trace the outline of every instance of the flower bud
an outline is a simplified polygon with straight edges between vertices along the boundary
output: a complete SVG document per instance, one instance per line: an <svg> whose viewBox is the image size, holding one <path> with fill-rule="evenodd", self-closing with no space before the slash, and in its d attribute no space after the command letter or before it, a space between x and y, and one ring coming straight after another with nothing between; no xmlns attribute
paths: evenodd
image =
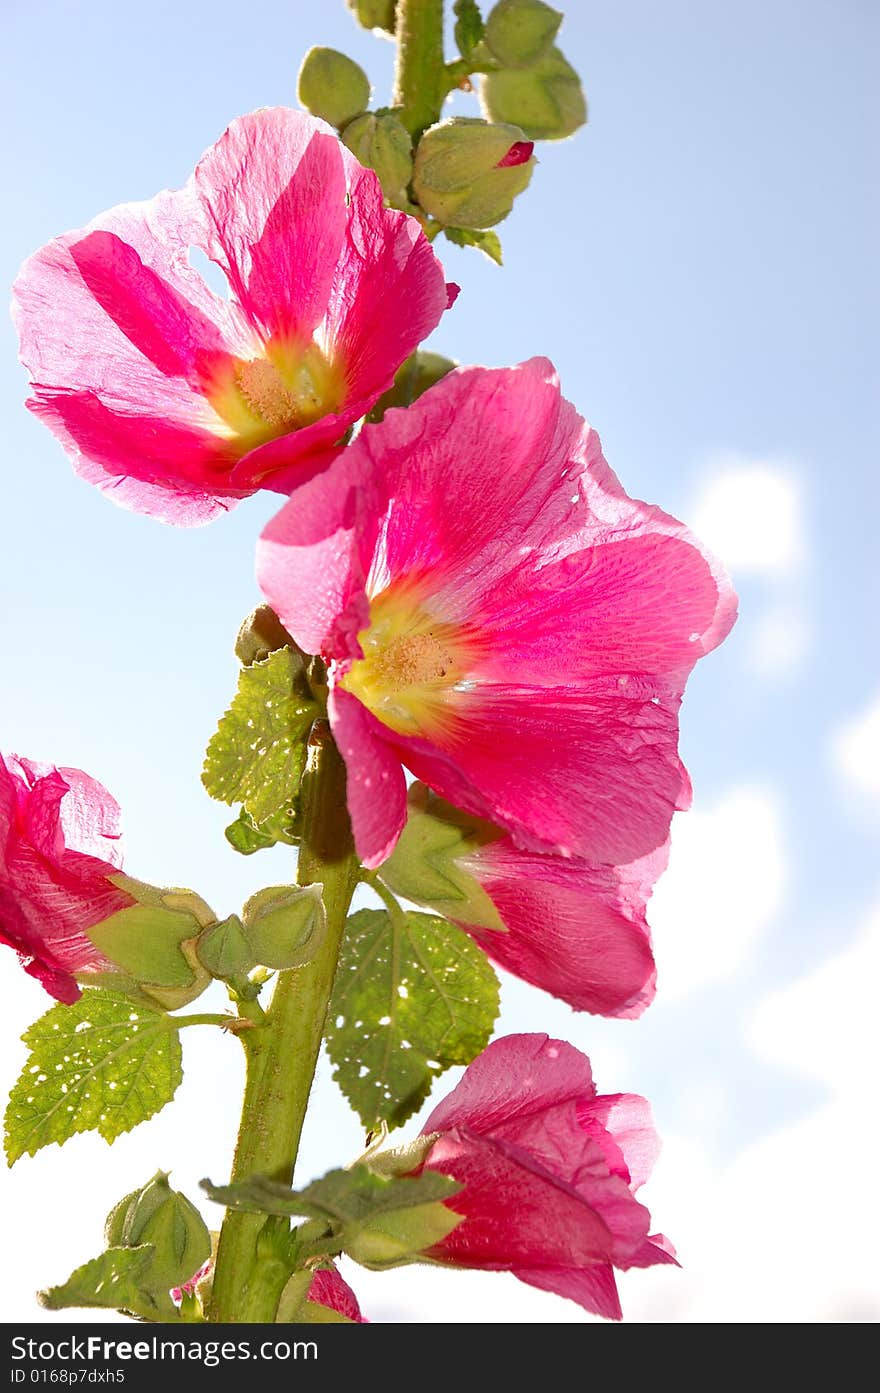
<svg viewBox="0 0 880 1393"><path fill-rule="evenodd" d="M563 15L540 0L499 0L486 19L485 41L493 56L506 68L528 67L538 61L549 49L559 29Z"/></svg>
<svg viewBox="0 0 880 1393"><path fill-rule="evenodd" d="M486 228L502 220L511 210L514 198L529 184L533 168L532 145L523 139L523 131L511 124L492 124L476 118L451 118L432 127L424 134L416 151L413 184L415 193L423 210L445 226Z"/></svg>
<svg viewBox="0 0 880 1393"><path fill-rule="evenodd" d="M281 970L303 966L313 958L326 934L326 913L322 901L322 885L311 885L306 887L285 886L267 888L254 895L244 906L242 917L245 931L255 962L269 968Z"/></svg>
<svg viewBox="0 0 880 1393"><path fill-rule="evenodd" d="M200 936L197 943L197 954L201 962L214 978L235 982L245 977L256 964L252 946L239 916L231 915L225 921L207 927Z"/></svg>
<svg viewBox="0 0 880 1393"><path fill-rule="evenodd" d="M381 182L386 199L390 202L398 202L404 199L413 172L412 142L410 134L392 112L372 113L364 112L347 125L343 134L343 142L362 165L375 171Z"/></svg>
<svg viewBox="0 0 880 1393"><path fill-rule="evenodd" d="M461 1221L461 1217L439 1200L422 1205L377 1215L361 1227L346 1229L343 1240L345 1252L355 1261L368 1268L379 1269L395 1266L418 1259L422 1253L444 1240Z"/></svg>
<svg viewBox="0 0 880 1393"><path fill-rule="evenodd" d="M532 66L520 69L506 69L483 76L480 86L481 104L488 117L495 122L516 122L530 140L562 139L572 134L587 121L587 106L579 76L556 47L552 48Z"/></svg>
<svg viewBox="0 0 880 1393"><path fill-rule="evenodd" d="M105 1238L109 1247L137 1247L153 1244L155 1251L148 1270L148 1279L152 1290L165 1293L190 1281L212 1254L210 1233L197 1209L184 1195L169 1187L167 1174L160 1171L141 1189L127 1196L117 1204L108 1216L105 1226Z"/></svg>
<svg viewBox="0 0 880 1393"><path fill-rule="evenodd" d="M271 607L262 603L254 609L241 624L234 646L235 655L245 667L264 660L277 650L288 646L295 653L299 652L297 645Z"/></svg>
<svg viewBox="0 0 880 1393"><path fill-rule="evenodd" d="M333 49L322 47L314 47L306 54L299 72L297 92L300 102L313 115L327 121L337 127L343 126L367 107L371 89L369 79L359 65L345 55Z"/></svg>
<svg viewBox="0 0 880 1393"><path fill-rule="evenodd" d="M360 24L367 29L379 29L394 36L396 24L396 0L347 0L348 7L353 13Z"/></svg>
<svg viewBox="0 0 880 1393"><path fill-rule="evenodd" d="M207 904L193 892L182 890L161 890L120 874L112 877L113 882L137 901L98 923L87 931L93 945L145 994L168 1010L174 1010L194 1000L209 984L210 976L196 956L195 943L201 932L215 917ZM90 980L97 983L99 974L91 974Z"/></svg>
<svg viewBox="0 0 880 1393"><path fill-rule="evenodd" d="M415 783L409 791L407 824L392 853L380 869L381 878L395 894L419 904L428 904L446 917L475 926L504 933L506 929L492 900L474 876L465 869L469 852L503 835L498 829L463 812L440 800L421 783Z"/></svg>

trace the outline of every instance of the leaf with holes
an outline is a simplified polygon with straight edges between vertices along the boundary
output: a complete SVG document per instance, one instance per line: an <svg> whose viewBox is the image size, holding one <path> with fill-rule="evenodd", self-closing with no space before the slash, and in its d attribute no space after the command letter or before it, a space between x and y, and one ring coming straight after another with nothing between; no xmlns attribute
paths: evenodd
<svg viewBox="0 0 880 1393"><path fill-rule="evenodd" d="M257 827L284 811L290 823L305 763L307 737L318 710L314 701L303 691L301 658L284 647L240 671L237 693L208 746L202 776L203 785L214 799L231 805L240 802Z"/></svg>
<svg viewBox="0 0 880 1393"><path fill-rule="evenodd" d="M51 1007L22 1037L31 1052L10 1096L5 1119L5 1146L10 1167L23 1153L32 1154L52 1142L62 1143L76 1133L95 1129L108 1143L159 1111L173 1096L182 1079L180 1039L172 1018L110 991L88 988L75 1004Z"/></svg>
<svg viewBox="0 0 880 1393"><path fill-rule="evenodd" d="M451 1065L466 1065L489 1043L499 1004L498 980L486 957L461 930L440 918L426 914L364 910L349 917L329 1012L327 1046L337 1082L367 1129L385 1120L391 1128L400 1125L417 1110L431 1089L433 1079Z"/></svg>

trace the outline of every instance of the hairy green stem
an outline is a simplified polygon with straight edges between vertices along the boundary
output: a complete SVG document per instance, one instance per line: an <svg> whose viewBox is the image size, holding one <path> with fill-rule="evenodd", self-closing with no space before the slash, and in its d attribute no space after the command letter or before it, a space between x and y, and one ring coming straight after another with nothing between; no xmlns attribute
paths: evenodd
<svg viewBox="0 0 880 1393"><path fill-rule="evenodd" d="M328 932L315 957L306 966L281 973L264 1023L242 1033L247 1062L247 1078L241 1122L232 1173L233 1182L260 1173L290 1183L322 1038L343 930L358 871L345 800L345 767L323 720L313 728L302 792L302 833L297 878L300 885L322 883ZM257 1242L265 1220L258 1214L228 1212L221 1231L209 1318L216 1322L272 1322L276 1311L258 1272Z"/></svg>
<svg viewBox="0 0 880 1393"><path fill-rule="evenodd" d="M444 61L443 32L444 7L443 0L398 0L396 33L397 53L393 101L403 124L414 138L439 119L444 99L449 90Z"/></svg>

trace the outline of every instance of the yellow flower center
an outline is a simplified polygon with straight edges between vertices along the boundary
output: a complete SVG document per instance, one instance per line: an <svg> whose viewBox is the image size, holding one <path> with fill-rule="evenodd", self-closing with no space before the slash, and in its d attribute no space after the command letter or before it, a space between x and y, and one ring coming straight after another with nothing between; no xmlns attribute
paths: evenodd
<svg viewBox="0 0 880 1393"><path fill-rule="evenodd" d="M247 449L308 425L340 408L345 395L345 375L338 362L331 362L314 342L303 348L275 341L266 345L266 356L249 360L230 358L214 369L205 389L209 402L233 435L238 436Z"/></svg>
<svg viewBox="0 0 880 1393"><path fill-rule="evenodd" d="M450 723L454 713L454 704L470 666L475 642L461 625L440 620L419 602L410 586L390 587L371 602L369 625L358 636L365 657L355 661L341 683L378 717L383 723L406 735L431 735Z"/></svg>

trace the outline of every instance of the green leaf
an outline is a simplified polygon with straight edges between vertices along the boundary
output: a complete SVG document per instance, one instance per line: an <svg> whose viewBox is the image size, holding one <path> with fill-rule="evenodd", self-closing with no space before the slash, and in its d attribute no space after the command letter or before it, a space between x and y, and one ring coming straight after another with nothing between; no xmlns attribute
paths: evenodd
<svg viewBox="0 0 880 1393"><path fill-rule="evenodd" d="M464 247L472 246L481 251L491 260L498 265L502 265L502 249L500 239L497 233L491 230L484 230L453 228L448 227L443 229L447 238L456 245Z"/></svg>
<svg viewBox="0 0 880 1393"><path fill-rule="evenodd" d="M476 45L482 40L484 33L484 23L476 0L455 0L453 7L455 17L454 36L457 47L462 57L468 59Z"/></svg>
<svg viewBox="0 0 880 1393"><path fill-rule="evenodd" d="M202 779L210 796L229 805L240 802L257 826L284 810L290 820L305 763L307 735L318 712L315 702L303 694L297 682L301 675L301 662L290 649L283 648L241 670L236 696L208 746Z"/></svg>
<svg viewBox="0 0 880 1393"><path fill-rule="evenodd" d="M40 1304L47 1309L56 1310L72 1307L96 1307L104 1309L125 1309L156 1318L156 1311L150 1298L144 1295L141 1284L146 1279L154 1254L153 1245L147 1244L139 1247L127 1248L110 1248L99 1257L77 1268L66 1282L39 1294ZM166 1292L167 1305L171 1304Z"/></svg>
<svg viewBox="0 0 880 1393"><path fill-rule="evenodd" d="M328 1015L327 1046L337 1082L367 1129L385 1120L391 1128L400 1125L419 1108L431 1089L433 1079L450 1066L467 1064L488 1044L499 1005L498 980L485 954L458 928L437 917L426 914L362 910L349 918Z"/></svg>
<svg viewBox="0 0 880 1393"><path fill-rule="evenodd" d="M87 989L74 1005L56 1004L21 1037L31 1052L11 1095L5 1116L6 1152L10 1166L24 1153L33 1154L52 1142L62 1143L77 1133L95 1129L108 1143L159 1111L173 1096L182 1079L180 1039L171 1017L103 989Z"/></svg>
<svg viewBox="0 0 880 1393"><path fill-rule="evenodd" d="M250 855L259 850L266 849L280 842L289 845L296 845L297 839L294 831L296 814L296 805L291 809L285 810L259 824L255 822L243 807L237 819L226 828L224 835L232 847L242 855Z"/></svg>
<svg viewBox="0 0 880 1393"><path fill-rule="evenodd" d="M211 1200L231 1208L283 1217L295 1216L325 1220L340 1225L354 1221L360 1223L376 1215L420 1206L449 1197L462 1188L457 1182L437 1172L425 1171L417 1176L388 1178L373 1173L366 1163L358 1163L350 1168L332 1170L299 1192L264 1176L256 1176L225 1186L216 1186L206 1179L202 1185Z"/></svg>

